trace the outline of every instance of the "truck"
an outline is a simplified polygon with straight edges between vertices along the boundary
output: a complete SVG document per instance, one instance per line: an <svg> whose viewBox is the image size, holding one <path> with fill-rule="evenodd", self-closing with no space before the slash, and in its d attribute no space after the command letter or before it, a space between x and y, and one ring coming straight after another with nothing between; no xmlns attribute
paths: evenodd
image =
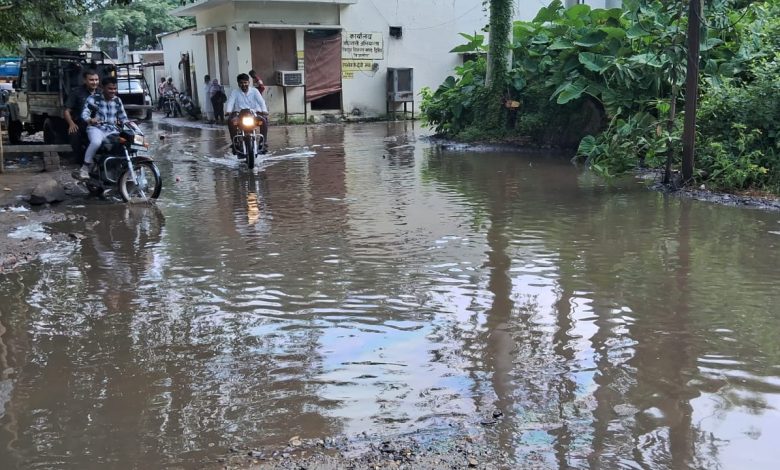
<svg viewBox="0 0 780 470"><path fill-rule="evenodd" d="M7 101L13 90L13 81L17 79L21 57L0 57L0 118L5 119L5 115L7 114Z"/></svg>
<svg viewBox="0 0 780 470"><path fill-rule="evenodd" d="M5 89L12 88L12 82L17 78L19 70L19 66L21 59L20 57L0 57L0 89Z"/></svg>
<svg viewBox="0 0 780 470"><path fill-rule="evenodd" d="M13 84L13 90L7 101L8 127L8 137L11 144L19 144L23 130L31 134L42 130L45 144L64 144L68 142L67 124L63 117L64 105L71 90L83 83L82 76L83 71L90 69L96 70L100 78L111 75L116 76L117 72L116 66L108 55L101 51L84 51L48 47L44 48L27 48L21 60L18 75Z"/></svg>
<svg viewBox="0 0 780 470"><path fill-rule="evenodd" d="M127 113L130 118L150 120L152 116L153 107L149 86L143 72L143 64L137 62L133 63L122 63L116 65L117 73L118 95L121 99Z"/></svg>

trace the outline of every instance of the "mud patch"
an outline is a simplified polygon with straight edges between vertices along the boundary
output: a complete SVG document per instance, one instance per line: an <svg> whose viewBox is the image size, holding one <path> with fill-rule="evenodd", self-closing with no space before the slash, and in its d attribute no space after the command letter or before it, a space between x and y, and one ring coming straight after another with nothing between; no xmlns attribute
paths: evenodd
<svg viewBox="0 0 780 470"><path fill-rule="evenodd" d="M68 219L67 214L51 210L31 211L13 207L0 209L0 274L13 271L38 258L41 253L49 249L72 242L68 234L59 232L50 228L50 224Z"/></svg>
<svg viewBox="0 0 780 470"><path fill-rule="evenodd" d="M258 450L232 447L214 463L214 468L266 470L291 470L295 469L326 470L369 468L408 469L422 468L431 469L469 468L490 469L507 468L511 458L477 437L461 433L446 432L446 436L418 433L411 436L382 437L377 435L365 436L350 440L345 438L304 440L293 437L285 448ZM536 468L533 462L526 462L526 468Z"/></svg>

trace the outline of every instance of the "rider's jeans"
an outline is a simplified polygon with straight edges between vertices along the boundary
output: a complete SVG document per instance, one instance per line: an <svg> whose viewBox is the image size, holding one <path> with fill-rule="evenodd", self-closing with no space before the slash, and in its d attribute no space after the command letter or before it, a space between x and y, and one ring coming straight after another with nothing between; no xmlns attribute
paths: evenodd
<svg viewBox="0 0 780 470"><path fill-rule="evenodd" d="M95 156L105 137L118 132L114 131L105 131L99 127L91 126L87 126L87 133L89 141L89 145L85 152L84 163L88 165L92 164Z"/></svg>

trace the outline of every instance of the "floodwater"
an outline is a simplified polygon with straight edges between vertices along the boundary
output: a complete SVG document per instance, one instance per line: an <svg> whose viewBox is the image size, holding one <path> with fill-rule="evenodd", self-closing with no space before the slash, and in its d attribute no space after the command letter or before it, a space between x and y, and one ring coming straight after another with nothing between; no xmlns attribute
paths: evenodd
<svg viewBox="0 0 780 470"><path fill-rule="evenodd" d="M1 468L202 468L232 446L258 449L285 444L290 438L357 437L363 432L389 437L414 433L435 440L457 429L505 452L505 467L578 468L776 468L780 438L780 214L667 197L630 182L608 187L563 159L543 154L439 150L422 137L428 132L409 122L274 128L271 135L274 152L254 173L224 157L227 142L220 130L176 128L157 123L148 125L165 184L157 207L132 207L86 199L69 208L87 221L63 228L84 237L49 253L37 265L2 279L0 298L0 458ZM494 410L504 413L491 423Z"/></svg>

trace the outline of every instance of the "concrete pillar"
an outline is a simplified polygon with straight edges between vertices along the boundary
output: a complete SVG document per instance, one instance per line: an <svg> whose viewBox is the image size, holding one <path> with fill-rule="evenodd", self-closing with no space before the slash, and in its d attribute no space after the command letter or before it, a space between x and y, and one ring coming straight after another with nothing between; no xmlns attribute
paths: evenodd
<svg viewBox="0 0 780 470"><path fill-rule="evenodd" d="M60 158L58 152L50 152L48 151L43 153L44 170L48 172L51 171L58 171L60 168Z"/></svg>
<svg viewBox="0 0 780 470"><path fill-rule="evenodd" d="M230 81L229 86L236 87L236 76L241 73L246 73L252 68L251 53L250 29L246 23L238 23L227 28L227 32L228 56L230 76L229 77Z"/></svg>

